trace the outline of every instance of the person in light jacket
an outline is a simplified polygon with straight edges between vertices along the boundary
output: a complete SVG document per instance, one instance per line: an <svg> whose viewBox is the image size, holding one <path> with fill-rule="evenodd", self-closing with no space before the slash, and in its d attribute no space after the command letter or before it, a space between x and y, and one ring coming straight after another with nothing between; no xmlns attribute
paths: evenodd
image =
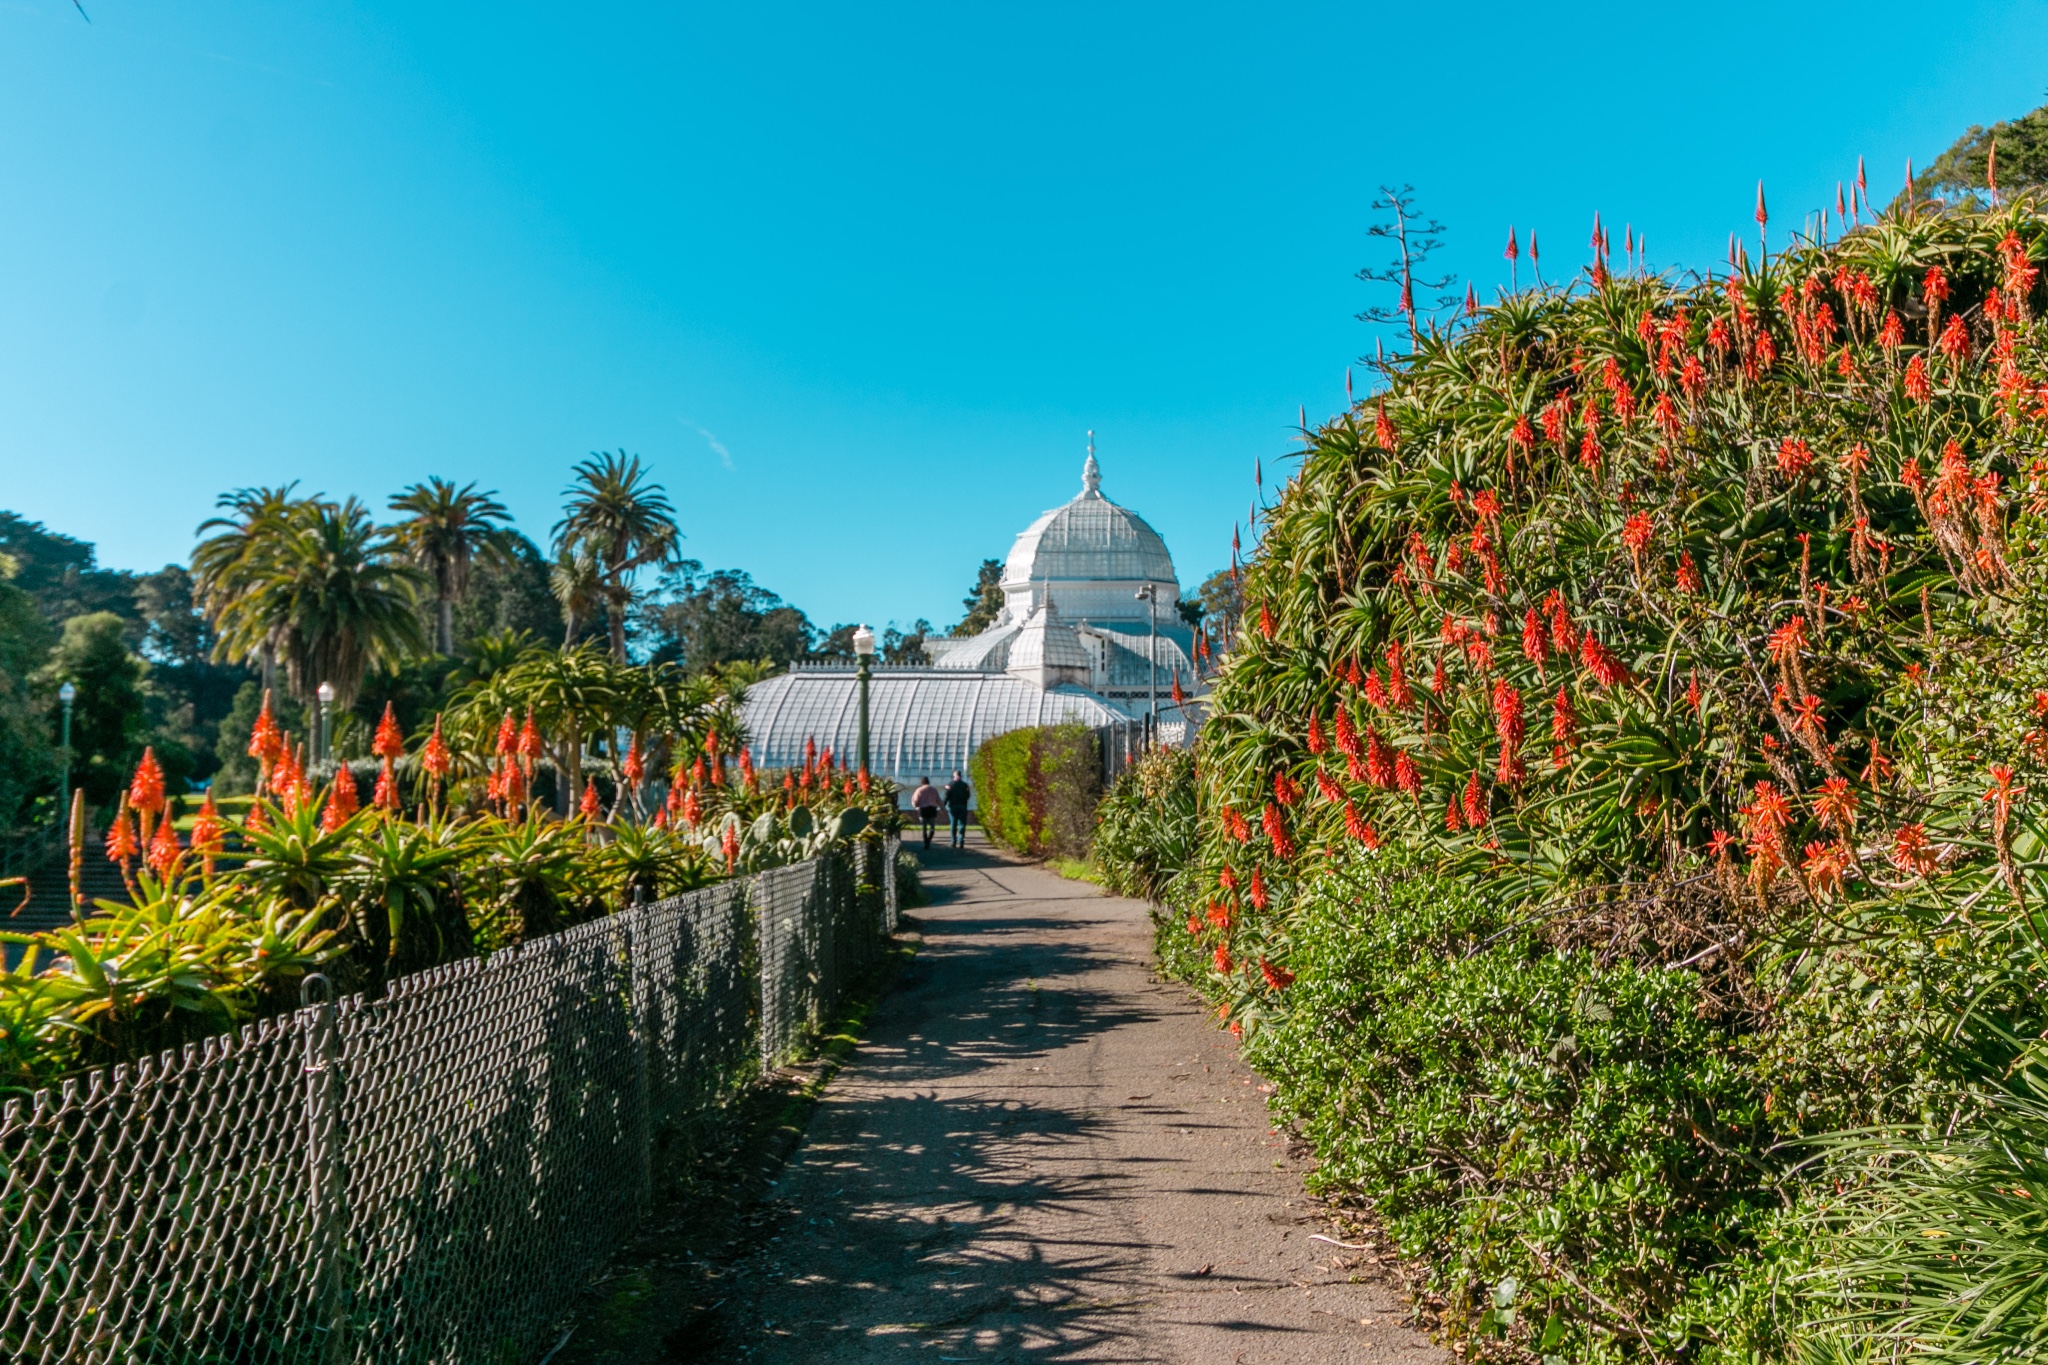
<svg viewBox="0 0 2048 1365"><path fill-rule="evenodd" d="M912 805L922 824L924 849L929 850L933 841L937 818L944 799L938 789L933 786L928 776L922 778L912 797Z"/></svg>

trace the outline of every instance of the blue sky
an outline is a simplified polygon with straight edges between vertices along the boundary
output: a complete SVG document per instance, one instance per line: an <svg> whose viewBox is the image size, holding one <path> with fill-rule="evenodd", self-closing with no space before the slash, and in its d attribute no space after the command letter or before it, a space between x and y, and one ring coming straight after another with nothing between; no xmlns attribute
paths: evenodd
<svg viewBox="0 0 2048 1365"><path fill-rule="evenodd" d="M1086 429L1095 429L1108 491L1161 529L1187 583L1224 563L1257 458L1281 473L1297 414L1338 408L1346 364L1373 345L1358 281L1377 185L1405 181L1450 229L1444 264L1491 290L1508 226L1540 232L1549 274L1582 264L1593 214L1646 231L1653 265L1714 265L1764 179L1778 224L1829 201L1862 153L1880 200L1963 130L2048 102L2048 13L2039 2L1926 5L1630 7L1518 5L436 5L86 0L0 1L0 504L99 543L104 563L142 569L183 557L219 490L287 479L376 501L430 473L499 488L529 534L544 540L572 462L618 446L646 456L675 499L692 557L746 569L820 621L954 620L975 564L1076 488Z"/></svg>

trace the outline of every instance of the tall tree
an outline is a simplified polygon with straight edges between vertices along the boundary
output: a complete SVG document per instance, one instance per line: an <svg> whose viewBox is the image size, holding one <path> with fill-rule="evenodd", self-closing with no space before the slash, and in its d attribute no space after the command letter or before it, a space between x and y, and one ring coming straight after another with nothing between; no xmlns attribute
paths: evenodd
<svg viewBox="0 0 2048 1365"><path fill-rule="evenodd" d="M568 648L575 644L579 633L602 601L602 580L596 560L588 551L576 546L565 545L560 548L548 574L550 589L560 608L564 628L563 647Z"/></svg>
<svg viewBox="0 0 2048 1365"><path fill-rule="evenodd" d="M558 552L585 550L596 564L606 605L612 659L617 664L626 663L625 628L632 595L631 577L639 567L671 563L680 536L671 505L662 488L647 477L639 458L620 452L598 452L576 466L563 519L553 528Z"/></svg>
<svg viewBox="0 0 2048 1365"><path fill-rule="evenodd" d="M437 648L442 655L454 655L454 605L466 595L473 560L496 553L498 527L511 519L508 511L492 493L479 493L474 482L458 489L452 482L431 476L426 482L412 485L390 501L391 509L406 516L392 531L396 541L432 581L437 607Z"/></svg>
<svg viewBox="0 0 2048 1365"><path fill-rule="evenodd" d="M351 705L367 671L394 666L408 653L425 647L417 610L423 575L410 565L389 531L375 525L360 500L351 498L341 503L319 500L294 505L280 534L266 537L243 590L219 610L222 647L231 656L250 657L266 642L273 643L287 673L293 694L308 703L321 682L331 683L343 710Z"/></svg>
<svg viewBox="0 0 2048 1365"><path fill-rule="evenodd" d="M1004 598L1000 585L1003 569L1003 561L985 558L980 565L974 587L969 596L962 601L967 613L949 633L955 637L973 636L994 623L1002 610Z"/></svg>
<svg viewBox="0 0 2048 1365"><path fill-rule="evenodd" d="M209 619L219 628L233 605L248 595L266 574L263 566L289 534L291 519L307 500L293 497L296 481L277 487L246 487L221 495L215 506L232 515L210 518L197 528L201 539L193 551L191 569L198 598ZM243 634L231 645L224 634L215 643L217 656L227 661L260 662L264 692L275 692L278 649L276 623L266 623L265 629L253 632L245 614Z"/></svg>

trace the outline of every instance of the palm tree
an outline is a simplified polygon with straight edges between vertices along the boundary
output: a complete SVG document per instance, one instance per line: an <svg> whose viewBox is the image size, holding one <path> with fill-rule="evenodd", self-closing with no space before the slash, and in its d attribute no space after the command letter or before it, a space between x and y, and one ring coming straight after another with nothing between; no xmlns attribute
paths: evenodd
<svg viewBox="0 0 2048 1365"><path fill-rule="evenodd" d="M219 611L223 647L246 658L263 642L272 643L285 666L292 692L309 705L320 682L331 683L342 710L351 705L366 673L373 667L389 667L425 646L417 610L424 575L407 563L391 532L376 526L359 499L307 501L293 505L279 533L269 537L237 594Z"/></svg>
<svg viewBox="0 0 2048 1365"><path fill-rule="evenodd" d="M563 648L571 647L583 623L600 602L601 582L596 561L587 551L563 545L550 569L550 587L562 609L564 620Z"/></svg>
<svg viewBox="0 0 2048 1365"><path fill-rule="evenodd" d="M557 551L586 551L595 562L606 602L611 652L614 663L625 664L625 619L631 596L630 576L643 565L669 563L680 535L671 505L661 487L646 480L639 457L600 451L575 467L564 518L554 526Z"/></svg>
<svg viewBox="0 0 2048 1365"><path fill-rule="evenodd" d="M478 493L474 482L459 489L451 482L432 476L427 482L412 485L390 501L391 510L408 514L392 533L415 563L431 576L438 608L437 650L444 655L454 654L453 615L455 603L466 594L471 563L478 557L501 556L495 524L510 521L509 511L490 493Z"/></svg>
<svg viewBox="0 0 2048 1365"><path fill-rule="evenodd" d="M249 487L222 494L215 505L234 515L208 519L197 528L201 539L193 552L191 566L198 600L214 626L220 627L231 605L263 577L263 566L287 533L295 510L307 500L292 497L296 482L274 488ZM245 663L259 658L265 692L275 691L278 638L268 622L261 626L251 621L239 642L231 642L225 632L218 635L215 654L224 661Z"/></svg>

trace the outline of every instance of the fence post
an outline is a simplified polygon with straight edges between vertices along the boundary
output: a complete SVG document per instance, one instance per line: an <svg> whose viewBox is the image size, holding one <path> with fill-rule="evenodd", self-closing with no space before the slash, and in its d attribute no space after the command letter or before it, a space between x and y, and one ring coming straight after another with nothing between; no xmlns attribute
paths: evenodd
<svg viewBox="0 0 2048 1365"><path fill-rule="evenodd" d="M635 883L631 907L625 917L629 1022L633 1048L633 1083L636 1108L635 1122L639 1161L641 1208L650 1206L653 1195L653 1138L654 1128L650 1074L650 1032L647 1016L649 1003L642 961L647 905L644 887Z"/></svg>
<svg viewBox="0 0 2048 1365"><path fill-rule="evenodd" d="M343 1192L338 1165L340 1132L337 1084L339 1041L337 1010L332 984L323 974L313 973L301 979L301 1005L313 1011L306 1028L305 1049L308 1208L313 1258L312 1296L315 1332L325 1338L318 1356L333 1365L345 1359L343 1291L340 1275L340 1241L343 1235Z"/></svg>

